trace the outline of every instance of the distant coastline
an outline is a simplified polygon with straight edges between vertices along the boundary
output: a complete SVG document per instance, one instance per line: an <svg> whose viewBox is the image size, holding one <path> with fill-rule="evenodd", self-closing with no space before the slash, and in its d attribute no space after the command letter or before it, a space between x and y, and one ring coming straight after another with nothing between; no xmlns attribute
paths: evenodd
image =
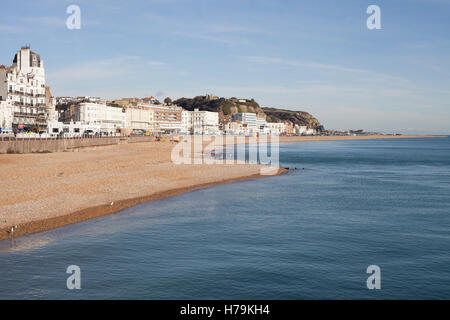
<svg viewBox="0 0 450 320"><path fill-rule="evenodd" d="M354 140L362 140L383 139L402 139L425 138L446 138L449 136L443 135L435 135L437 136L429 135L365 135L361 136L285 136L280 136L280 142L285 142L308 141L331 141Z"/></svg>

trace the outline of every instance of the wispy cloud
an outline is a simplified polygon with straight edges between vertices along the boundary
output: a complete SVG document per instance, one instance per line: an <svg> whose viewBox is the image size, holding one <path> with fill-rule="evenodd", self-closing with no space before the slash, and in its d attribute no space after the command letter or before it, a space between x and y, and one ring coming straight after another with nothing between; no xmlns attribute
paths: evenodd
<svg viewBox="0 0 450 320"><path fill-rule="evenodd" d="M249 44L251 41L251 37L259 36L269 36L274 35L272 31L259 27L249 25L239 24L222 23L214 21L204 21L200 22L194 21L185 21L181 19L173 19L169 17L153 14L145 14L145 20L153 27L150 32L160 32L175 36L201 40L231 45L231 44L238 45ZM162 26L164 28L158 28Z"/></svg>
<svg viewBox="0 0 450 320"><path fill-rule="evenodd" d="M65 21L64 16L60 15L62 16L46 16L24 17L19 19L27 24L30 24L34 26L39 25L39 26L56 27L65 27L66 19Z"/></svg>
<svg viewBox="0 0 450 320"><path fill-rule="evenodd" d="M162 67L166 65L165 62L145 60L138 56L122 56L113 58L92 61L87 63L79 64L57 70L48 74L48 78L52 81L59 81L68 79L77 80L108 79L112 77L116 77L128 75L136 73L137 71L144 72L149 69L157 67Z"/></svg>
<svg viewBox="0 0 450 320"><path fill-rule="evenodd" d="M331 71L335 71L347 73L358 74L366 76L370 76L373 80L375 76L381 80L387 80L393 82L405 84L410 81L401 77L390 75L391 74L380 73L364 69L361 69L339 65L319 63L307 61L290 60L278 58L261 56L244 56L243 59L251 63L266 64L283 65L287 66L300 68L321 69Z"/></svg>

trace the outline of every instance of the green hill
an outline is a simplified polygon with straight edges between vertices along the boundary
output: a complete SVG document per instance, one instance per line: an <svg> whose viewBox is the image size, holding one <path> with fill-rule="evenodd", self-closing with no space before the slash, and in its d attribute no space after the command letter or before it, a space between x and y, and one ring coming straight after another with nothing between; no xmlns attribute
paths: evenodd
<svg viewBox="0 0 450 320"><path fill-rule="evenodd" d="M215 97L215 96L208 95L206 96L198 96L194 98L180 98L172 103L192 112L195 108L204 111L219 112L219 117L221 121L230 121L232 114L244 112L255 113L260 117L265 117L268 122L289 122L295 125L304 126L315 129L321 126L320 122L309 113L302 111L294 111L282 109L270 108L261 108L259 104L253 99L222 98Z"/></svg>

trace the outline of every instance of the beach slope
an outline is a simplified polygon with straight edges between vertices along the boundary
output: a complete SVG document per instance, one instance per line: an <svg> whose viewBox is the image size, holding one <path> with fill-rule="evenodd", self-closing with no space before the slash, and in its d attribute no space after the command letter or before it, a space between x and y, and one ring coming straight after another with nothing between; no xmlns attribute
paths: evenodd
<svg viewBox="0 0 450 320"><path fill-rule="evenodd" d="M222 165L174 165L171 160L171 152L174 145L168 142L147 142L81 149L76 152L69 152L42 154L26 154L0 155L0 180L4 186L0 194L0 240L11 237L10 228L16 225L15 236L51 229L99 216L116 212L141 203L182 193L191 190L234 181L260 177L261 166L246 164Z"/></svg>

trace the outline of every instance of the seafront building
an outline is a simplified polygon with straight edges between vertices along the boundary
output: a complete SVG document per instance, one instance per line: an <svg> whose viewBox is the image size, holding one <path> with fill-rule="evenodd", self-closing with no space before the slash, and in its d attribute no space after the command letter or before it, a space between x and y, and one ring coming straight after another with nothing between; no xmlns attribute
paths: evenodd
<svg viewBox="0 0 450 320"><path fill-rule="evenodd" d="M199 111L199 109L195 109L193 111L182 110L182 133L198 135L220 135L219 124L219 116L218 112L203 111Z"/></svg>
<svg viewBox="0 0 450 320"><path fill-rule="evenodd" d="M226 135L230 135L235 136L243 135L243 126L241 122L239 121L231 121L233 122L226 123L224 127L224 132Z"/></svg>
<svg viewBox="0 0 450 320"><path fill-rule="evenodd" d="M316 135L317 133L315 129L309 128L308 128L306 132L306 135Z"/></svg>
<svg viewBox="0 0 450 320"><path fill-rule="evenodd" d="M306 135L307 129L308 129L307 126L303 126L295 125L294 128L294 134L298 136Z"/></svg>
<svg viewBox="0 0 450 320"><path fill-rule="evenodd" d="M154 131L154 123L155 111L151 107L145 106L140 105L135 107L129 108L125 108L126 118L125 128L129 129L133 131L141 131L142 133Z"/></svg>
<svg viewBox="0 0 450 320"><path fill-rule="evenodd" d="M74 136L88 134L101 134L110 135L135 133L213 135L227 134L236 135L311 135L316 134L316 130L302 126L294 125L290 122L268 123L265 118L250 112L235 113L230 116L218 112L202 111L195 109L191 111L184 110L178 106L170 104L162 105L155 97L142 98L126 98L109 102L104 102L98 97L90 97L86 96L53 98L50 88L46 85L44 63L39 54L32 51L29 46L23 46L16 54L10 67L0 65L0 133L9 133L32 132ZM212 101L220 98L207 94L206 99ZM245 99L235 101L246 103Z"/></svg>
<svg viewBox="0 0 450 320"><path fill-rule="evenodd" d="M159 133L174 134L179 133L182 129L182 108L177 106L166 106L149 104L150 108L154 113L154 119L153 132Z"/></svg>
<svg viewBox="0 0 450 320"><path fill-rule="evenodd" d="M256 113L237 113L232 115L232 121L239 121L243 124L245 124L250 128L248 129L252 130L256 131L257 127L257 120Z"/></svg>
<svg viewBox="0 0 450 320"><path fill-rule="evenodd" d="M184 110L183 108L182 113L181 127L180 134L185 134L189 135L193 134L193 119L192 121L193 116L193 112L192 111Z"/></svg>
<svg viewBox="0 0 450 320"><path fill-rule="evenodd" d="M267 122L265 118L261 117L257 117L256 119L256 123L257 131L259 134L265 135L269 134L269 131L267 127Z"/></svg>
<svg viewBox="0 0 450 320"><path fill-rule="evenodd" d="M120 130L125 128L126 118L126 114L122 108L115 107L106 105L105 103L87 103L83 102L76 105L74 112L74 122L78 122L82 124L89 125L98 125L102 133L109 135L113 135L119 132Z"/></svg>
<svg viewBox="0 0 450 320"><path fill-rule="evenodd" d="M286 130L286 126L285 123L279 122L281 123L276 123L270 122L266 124L270 135L280 135L284 134Z"/></svg>
<svg viewBox="0 0 450 320"><path fill-rule="evenodd" d="M86 124L79 122L73 122L65 123L56 121L48 122L48 133L50 136L54 136L63 134L66 137L77 137L84 136L101 135L102 131L99 125L90 124Z"/></svg>
<svg viewBox="0 0 450 320"><path fill-rule="evenodd" d="M48 122L54 118L54 102L51 96L50 89L46 87L44 63L39 54L31 51L30 47L26 46L18 50L15 56L11 67L0 66L0 107L0 125L2 130L7 131L37 131L46 130Z"/></svg>

